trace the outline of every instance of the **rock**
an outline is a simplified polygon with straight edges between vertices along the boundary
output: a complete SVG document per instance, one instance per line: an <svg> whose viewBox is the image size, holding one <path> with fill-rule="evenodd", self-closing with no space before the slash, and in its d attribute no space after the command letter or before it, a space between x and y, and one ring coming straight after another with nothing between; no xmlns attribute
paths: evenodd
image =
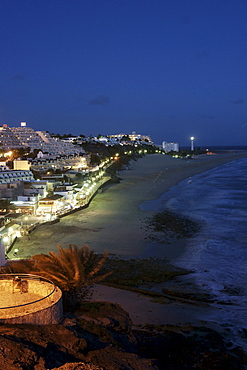
<svg viewBox="0 0 247 370"><path fill-rule="evenodd" d="M118 370L122 369L135 370L158 370L159 368L155 363L155 361L148 359L141 358L137 355L132 353L127 353L118 349L108 346L103 349L89 352L88 358L89 362L94 364L103 366L106 370Z"/></svg>
<svg viewBox="0 0 247 370"><path fill-rule="evenodd" d="M93 302L93 310L92 307L92 303L87 303L83 304L82 308L79 312L80 318L89 321L94 322L95 324L103 326L109 329L113 329L116 331L129 331L132 327L132 321L128 313L124 310L122 308L119 304L114 304L107 302Z"/></svg>
<svg viewBox="0 0 247 370"><path fill-rule="evenodd" d="M163 326L142 327L142 330L133 330L131 321L128 314L120 306L104 302L96 302L84 306L84 310L77 311L74 315L67 316L59 325L47 325L42 326L25 324L21 325L0 324L0 369L7 370L101 370L147 370L166 369L179 370L191 368L212 369L244 369L247 364L246 354L239 348L233 348L226 345L221 335L213 330L203 327L199 328L187 327L186 331L178 326L174 328Z"/></svg>
<svg viewBox="0 0 247 370"><path fill-rule="evenodd" d="M39 357L34 350L28 348L22 341L16 341L14 336L13 338L11 334L7 336L0 336L0 368L3 369L14 370L26 368L32 368L35 364L42 363L39 361Z"/></svg>
<svg viewBox="0 0 247 370"><path fill-rule="evenodd" d="M0 369L29 369L40 370L62 365L73 360L78 361L77 351L81 352L86 348L87 344L83 338L79 338L76 334L65 327L60 325L49 325L45 326L31 325L10 325L6 324L0 326L0 346L2 350L0 350Z"/></svg>
<svg viewBox="0 0 247 370"><path fill-rule="evenodd" d="M69 363L62 366L58 368L54 368L51 370L106 370L101 367L99 367L95 365L88 364L81 362L77 362L79 363Z"/></svg>

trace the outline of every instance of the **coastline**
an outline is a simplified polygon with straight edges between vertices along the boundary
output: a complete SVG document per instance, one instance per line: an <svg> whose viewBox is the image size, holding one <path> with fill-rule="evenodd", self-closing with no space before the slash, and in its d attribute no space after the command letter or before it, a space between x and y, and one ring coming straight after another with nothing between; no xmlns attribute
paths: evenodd
<svg viewBox="0 0 247 370"><path fill-rule="evenodd" d="M131 162L131 169L119 172L118 176L122 179L121 183L108 186L94 198L88 208L62 218L60 223L53 225L45 225L35 230L30 236L30 240L21 240L16 244L19 249L18 257L26 257L39 253L46 253L57 249L58 243L65 247L69 244L83 245L88 244L90 248L98 252L105 250L115 255L129 257L148 257L143 254L148 245L144 232L143 221L157 212L151 211L142 211L140 205L146 202L156 200L169 189L183 180L230 162L247 157L247 152L235 155L227 154L211 156L203 156L188 161L175 159L168 156L157 155L147 156ZM221 321L221 307L217 303L207 304L182 302L178 300L172 300L167 304L157 303L138 293L103 285L96 284L93 289L93 294L91 298L94 301L104 301L118 304L129 313L134 325L138 327L146 324L155 325L167 325L176 328L183 327L188 324L197 327L203 326L216 330L235 345L242 345L238 341L238 334L232 332ZM181 239L172 244L157 246L162 257L167 257L171 263L185 251L187 240ZM181 291L185 289L191 289L182 278L171 282L171 288L172 284ZM148 289L158 291L167 286L165 282L160 284L149 286ZM147 256L159 256L154 244Z"/></svg>
<svg viewBox="0 0 247 370"><path fill-rule="evenodd" d="M120 171L118 175L121 179L120 183L104 187L103 193L98 193L87 208L61 218L59 223L52 225L43 225L32 232L28 241L24 238L17 241L16 246L19 250L18 257L23 258L39 253L46 253L53 250L57 251L57 244L66 247L70 244L83 245L87 244L95 251L100 253L106 250L111 254L134 257L141 256L147 247L148 243L146 239L143 225L146 219L156 212L148 210L141 210L140 205L157 199L173 186L186 179L224 164L247 156L247 152L235 154L221 154L200 156L189 160L173 158L169 156L158 154L145 156L135 161L131 161L129 170ZM174 246L164 246L162 256L167 256L171 261L184 251L185 244L182 240Z"/></svg>
<svg viewBox="0 0 247 370"><path fill-rule="evenodd" d="M110 287L96 287L93 299L97 300L116 301L129 312L134 323L138 325L148 324L180 326L189 323L198 327L202 325L215 330L223 335L226 340L247 351L246 342L242 333L246 331L245 311L245 299L240 298L235 300L234 293L227 295L215 295L215 301L213 293L217 293L215 276L220 276L218 290L221 286L231 286L231 282L238 287L244 286L243 280L239 279L234 269L230 271L230 279L228 279L228 269L222 271L222 265L227 265L227 261L231 264L230 260L224 260L224 254L217 253L217 244L214 252L211 248L211 253L215 253L215 259L214 264L206 266L208 258L210 261L210 254L204 253L198 261L198 268L196 272L199 279L193 278L193 274L187 275L159 284L152 284L149 289L156 292L161 288L165 288L164 292L172 290L177 293L203 291L212 294L213 301L205 305L195 305L190 303L175 301L165 304L154 303L139 294L134 295L123 291L118 291ZM212 195L211 200L205 197L209 202L208 209L215 213L216 217L227 208L220 208L221 202L221 191L223 198L228 199L224 191L231 188L231 184L238 184L246 181L244 173L239 170L245 168L247 160L237 163L231 162L230 166L214 166L215 170L207 174L200 176L195 180L194 185L186 185L191 182L186 179L178 187L172 189L172 193L152 202L144 209L157 209L158 203L162 204L162 199L175 199L178 195L178 201L184 197L189 202L195 194L199 193L199 199L198 204L203 207L203 199L206 210L203 188L202 192L202 198L200 198L200 185L204 186L202 181L208 181L211 187ZM155 250L155 242L145 256L143 252L141 257L157 255L157 251L171 256L171 263L176 265L176 257L173 253L181 254L186 247L186 239L179 241L180 246L174 243L168 245L160 244ZM186 263L187 253L184 257L184 268L192 266ZM233 259L233 264L241 269L238 261ZM219 197L215 200L214 186ZM219 179L219 183L213 181L214 177ZM225 214L231 217L231 213L226 211ZM183 192L180 199L179 191ZM225 245L222 238L223 250ZM235 207L231 207L233 214ZM196 237L194 246L196 250ZM184 209L183 202L181 208ZM226 240L229 235L225 235ZM239 178L241 173L243 177ZM238 229L236 225L236 234ZM244 260L245 254L242 254Z"/></svg>

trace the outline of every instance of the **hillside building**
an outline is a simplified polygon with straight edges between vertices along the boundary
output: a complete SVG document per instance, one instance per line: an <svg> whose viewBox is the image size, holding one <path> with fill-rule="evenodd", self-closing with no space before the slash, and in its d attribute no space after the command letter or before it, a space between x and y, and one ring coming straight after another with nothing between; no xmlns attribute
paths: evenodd
<svg viewBox="0 0 247 370"><path fill-rule="evenodd" d="M27 127L26 122L21 122L20 127L10 127L5 124L0 128L0 140L1 148L5 150L24 148L30 148L31 153L36 149L48 154L50 156L78 154L85 151L81 147L74 145L71 143L62 141L56 138L51 137L49 133L45 131L36 131L29 127Z"/></svg>
<svg viewBox="0 0 247 370"><path fill-rule="evenodd" d="M133 131L131 134L123 134L109 135L109 138L114 139L118 139L116 140L121 141L124 137L129 138L130 141L133 142L145 142L145 144L153 144L153 143L150 136L148 135L137 134L137 133Z"/></svg>
<svg viewBox="0 0 247 370"><path fill-rule="evenodd" d="M162 146L163 150L167 153L173 151L178 152L179 150L179 144L175 142L169 142L163 141Z"/></svg>

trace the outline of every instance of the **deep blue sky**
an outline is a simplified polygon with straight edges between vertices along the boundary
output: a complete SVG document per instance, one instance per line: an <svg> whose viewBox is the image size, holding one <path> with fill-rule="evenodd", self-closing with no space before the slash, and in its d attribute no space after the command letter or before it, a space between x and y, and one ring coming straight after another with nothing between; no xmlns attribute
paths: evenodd
<svg viewBox="0 0 247 370"><path fill-rule="evenodd" d="M0 0L0 125L18 126L22 120L36 130L47 130L51 132L93 135L137 132L150 135L156 144L166 141L176 141L183 145L189 145L189 136L195 136L195 145L246 145L247 131L247 0L47 0Z"/></svg>

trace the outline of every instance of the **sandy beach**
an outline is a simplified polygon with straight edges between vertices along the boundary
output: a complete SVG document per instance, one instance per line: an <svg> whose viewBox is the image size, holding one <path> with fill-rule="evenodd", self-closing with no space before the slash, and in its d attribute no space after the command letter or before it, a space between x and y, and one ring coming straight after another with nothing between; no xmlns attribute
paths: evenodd
<svg viewBox="0 0 247 370"><path fill-rule="evenodd" d="M14 247L19 249L18 257L24 258L39 253L46 253L53 250L57 250L57 244L66 247L70 244L75 244L81 246L87 244L96 252L102 252L106 250L111 254L130 256L140 256L145 249L147 242L143 225L146 219L152 215L153 211L142 211L138 205L157 199L171 187L183 180L192 176L236 159L247 156L247 153L230 154L206 155L187 160L173 158L169 156L158 154L144 156L136 161L131 161L129 170L120 171L118 176L122 179L120 183L111 185L105 188L103 192L96 195L87 208L62 218L59 223L52 225L43 225L32 232L29 241L25 238L18 240ZM183 243L177 243L176 248L170 246L164 246L162 255L172 260L182 252L185 247Z"/></svg>
<svg viewBox="0 0 247 370"><path fill-rule="evenodd" d="M139 206L145 202L157 199L171 187L185 179L239 158L247 157L247 153L230 154L223 154L203 156L189 160L177 159L162 155L150 155L131 162L131 169L118 172L118 176L122 179L120 183L112 185L106 188L93 199L88 208L62 218L60 222L54 225L42 226L31 233L30 240L20 239L15 246L19 249L18 257L27 257L39 253L45 253L57 249L58 243L66 248L68 244L75 244L81 246L87 244L97 252L107 251L112 254L136 257L142 255L147 245L143 224L146 218L152 215L152 211L142 211ZM168 304L162 304L151 302L149 298L127 291L97 284L94 288L92 299L98 301L106 301L119 304L129 313L134 325L157 324L182 325L188 323L198 326L205 325L219 331L223 334L230 335L221 324L220 307L215 305L188 304L172 301ZM159 246L159 250L162 249L162 255L173 261L185 250L186 244L183 240L178 243Z"/></svg>

